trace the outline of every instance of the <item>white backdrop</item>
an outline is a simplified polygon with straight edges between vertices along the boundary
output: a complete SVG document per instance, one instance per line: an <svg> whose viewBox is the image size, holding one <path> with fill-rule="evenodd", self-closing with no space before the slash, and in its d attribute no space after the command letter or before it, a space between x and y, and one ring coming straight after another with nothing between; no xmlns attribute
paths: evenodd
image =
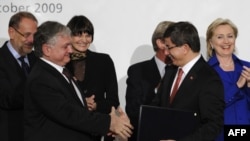
<svg viewBox="0 0 250 141"><path fill-rule="evenodd" d="M237 40L237 55L241 58L250 61L249 46L247 42L249 37L250 29L249 23L250 3L248 0L0 0L0 23L1 27L0 34L0 42L1 44L8 39L7 28L8 30L8 22L11 15L20 10L32 12L38 19L40 24L47 20L53 20L66 24L72 16L81 14L87 16L93 23L95 30L94 41L90 49L99 52L108 53L112 58L115 64L119 86L119 95L122 108L125 106L125 97L127 70L130 65L143 60L151 58L154 53L151 44L151 36L153 31L158 23L163 20L182 21L190 21L196 26L199 32L202 46L202 52L205 56L205 46L206 28L213 20L219 17L231 19L238 27L239 31L239 36Z"/></svg>

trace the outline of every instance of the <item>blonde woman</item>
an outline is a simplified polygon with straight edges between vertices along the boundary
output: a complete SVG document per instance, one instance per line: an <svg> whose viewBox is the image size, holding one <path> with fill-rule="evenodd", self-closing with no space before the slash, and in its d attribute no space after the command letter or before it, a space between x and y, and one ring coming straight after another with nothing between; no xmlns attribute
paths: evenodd
<svg viewBox="0 0 250 141"><path fill-rule="evenodd" d="M237 125L250 124L250 106L249 102L250 98L250 63L240 59L235 55L235 47L236 39L238 35L238 30L234 23L228 19L218 18L211 23L208 27L206 40L207 44L207 49L208 61L209 65L213 67L217 71L221 78L224 86L224 100L226 105L224 112L224 125L236 124ZM222 133L218 140L224 141Z"/></svg>

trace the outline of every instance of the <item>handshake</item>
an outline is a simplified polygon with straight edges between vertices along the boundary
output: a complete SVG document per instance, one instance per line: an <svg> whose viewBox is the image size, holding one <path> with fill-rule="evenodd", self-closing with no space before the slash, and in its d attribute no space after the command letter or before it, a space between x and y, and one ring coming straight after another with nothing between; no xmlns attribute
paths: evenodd
<svg viewBox="0 0 250 141"><path fill-rule="evenodd" d="M124 111L119 107L116 110L113 106L109 115L111 116L110 131L108 134L109 135L113 135L111 136L115 137L120 140L125 141L131 136L133 127L130 123L130 121L128 117Z"/></svg>

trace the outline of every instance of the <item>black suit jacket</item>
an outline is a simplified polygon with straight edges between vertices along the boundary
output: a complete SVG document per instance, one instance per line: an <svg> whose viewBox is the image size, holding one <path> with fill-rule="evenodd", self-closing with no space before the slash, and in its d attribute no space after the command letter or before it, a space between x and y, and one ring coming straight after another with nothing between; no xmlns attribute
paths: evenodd
<svg viewBox="0 0 250 141"><path fill-rule="evenodd" d="M40 59L36 64L31 72L27 81L27 86L25 96L25 102L24 106L25 112L25 141L70 141L68 140L77 141L92 141L92 135L104 135L108 133L110 124L110 116L107 114L103 114L95 113L88 111L87 107L83 106L76 94L74 90L60 72L59 72L53 67Z"/></svg>
<svg viewBox="0 0 250 141"><path fill-rule="evenodd" d="M88 97L94 94L95 96L95 102L97 103L97 107L96 111L99 112L103 113L107 113L107 114L111 112L111 107L114 106L117 108L120 103L119 104L118 89L118 85L116 73L115 69L114 64L111 58L108 54L99 53L90 51L91 50L87 50L86 57L87 55L86 60L85 77L83 82L79 82L79 85L84 93L85 96ZM72 62L68 62L67 67L72 73L73 71Z"/></svg>
<svg viewBox="0 0 250 141"><path fill-rule="evenodd" d="M210 141L214 140L221 130L223 126L224 95L223 85L217 73L209 66L202 56L194 65L185 77L181 84L171 105L169 103L169 98L172 84L178 68L173 66L168 68L165 73L165 75L162 83L157 94L157 95L153 101L153 105L172 108L179 109L196 112L199 120L199 126L196 131L192 134L177 141Z"/></svg>
<svg viewBox="0 0 250 141"><path fill-rule="evenodd" d="M0 49L0 140L3 141L22 141L23 139L23 103L24 87L26 79L26 77L20 66L17 61L14 57L9 50L7 46L7 42L5 42L3 46ZM33 52L29 54L28 53L28 58L31 69L37 59L36 58Z"/></svg>
<svg viewBox="0 0 250 141"><path fill-rule="evenodd" d="M129 141L136 141L137 135L137 128L138 124L139 110L141 105L149 105L152 101L155 95L155 90L159 83L161 79L161 76L156 63L154 57L152 59L145 61L137 63L129 67L127 73L128 77L126 83L127 83L126 96L126 112L131 122L134 127L134 130L131 138L129 138Z"/></svg>

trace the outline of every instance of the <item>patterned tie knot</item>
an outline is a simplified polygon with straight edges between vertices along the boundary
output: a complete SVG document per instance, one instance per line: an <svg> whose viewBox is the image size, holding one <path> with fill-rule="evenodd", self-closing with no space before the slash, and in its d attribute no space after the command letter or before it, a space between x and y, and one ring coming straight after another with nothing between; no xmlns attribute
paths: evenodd
<svg viewBox="0 0 250 141"><path fill-rule="evenodd" d="M67 77L70 82L72 78L72 76L70 72L67 68L63 68L63 74Z"/></svg>
<svg viewBox="0 0 250 141"><path fill-rule="evenodd" d="M86 57L86 53L72 53L70 56L71 60L84 60Z"/></svg>
<svg viewBox="0 0 250 141"><path fill-rule="evenodd" d="M25 62L24 58L25 60L25 56L22 56L18 58L21 62L21 67L27 77L28 73L29 75L30 70L29 65Z"/></svg>
<svg viewBox="0 0 250 141"><path fill-rule="evenodd" d="M22 64L25 63L27 64L24 59L25 59L25 56L20 56L18 59L20 60Z"/></svg>

